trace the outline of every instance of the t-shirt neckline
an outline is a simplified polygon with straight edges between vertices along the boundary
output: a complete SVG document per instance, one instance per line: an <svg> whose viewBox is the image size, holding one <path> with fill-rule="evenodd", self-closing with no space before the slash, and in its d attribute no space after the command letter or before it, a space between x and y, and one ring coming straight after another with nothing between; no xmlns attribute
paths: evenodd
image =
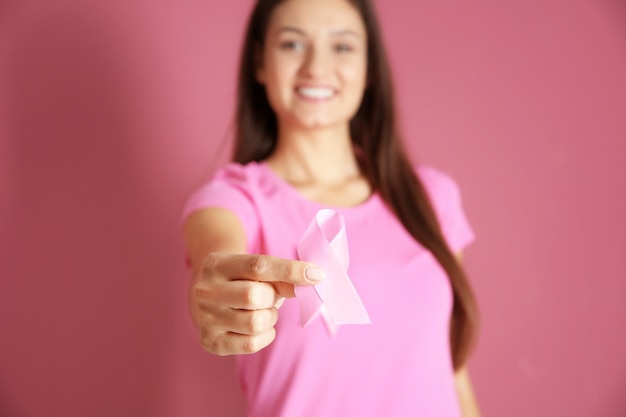
<svg viewBox="0 0 626 417"><path fill-rule="evenodd" d="M375 191L370 194L366 200L358 204L350 206L338 206L328 205L308 198L303 195L289 183L278 175L267 163L266 161L255 162L256 164L264 173L268 180L302 203L317 210L324 209L331 209L344 214L349 214L353 215L359 213L363 213L369 210L367 209L376 204L380 199L379 193Z"/></svg>

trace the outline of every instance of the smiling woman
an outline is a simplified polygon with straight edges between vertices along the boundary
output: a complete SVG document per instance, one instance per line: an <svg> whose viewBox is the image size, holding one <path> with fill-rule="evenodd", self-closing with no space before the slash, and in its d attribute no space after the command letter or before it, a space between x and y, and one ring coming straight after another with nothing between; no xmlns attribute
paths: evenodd
<svg viewBox="0 0 626 417"><path fill-rule="evenodd" d="M205 350L218 355L237 355L241 383L248 401L248 416L415 416L478 416L478 411L465 365L476 336L477 306L459 261L461 252L473 239L473 233L463 213L459 191L452 179L433 168L412 165L405 155L396 125L391 80L373 8L369 1L317 0L259 1L253 10L245 37L240 68L234 161L190 197L183 216L186 247L193 274L189 306ZM296 260L297 244L318 212L330 208L345 220L350 262L348 272L373 322L365 326L343 326L336 335L326 333L325 320L317 319L301 329L298 301L294 299L296 286L314 286L336 277L312 263Z"/></svg>

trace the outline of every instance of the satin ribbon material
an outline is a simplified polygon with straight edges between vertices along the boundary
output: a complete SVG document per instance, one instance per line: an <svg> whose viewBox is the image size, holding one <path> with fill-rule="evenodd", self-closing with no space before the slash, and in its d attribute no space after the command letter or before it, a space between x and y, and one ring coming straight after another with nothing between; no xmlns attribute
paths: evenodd
<svg viewBox="0 0 626 417"><path fill-rule="evenodd" d="M349 256L347 239L344 220L341 214L329 209L322 209L316 215L307 229L297 247L297 252L300 260L314 263L326 272L326 279L315 286L296 286L296 295L300 308L300 320L303 328L319 315L323 317L330 335L336 334L339 325L348 324L368 324L372 322L358 294L347 273L349 265Z"/></svg>

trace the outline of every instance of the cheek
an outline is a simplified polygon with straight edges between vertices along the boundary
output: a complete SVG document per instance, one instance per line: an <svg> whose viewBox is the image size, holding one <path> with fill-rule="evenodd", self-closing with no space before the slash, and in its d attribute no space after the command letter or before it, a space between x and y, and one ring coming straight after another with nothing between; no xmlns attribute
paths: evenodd
<svg viewBox="0 0 626 417"><path fill-rule="evenodd" d="M366 86L366 71L365 66L351 66L345 68L341 73L345 86L349 89L351 93L356 99L362 95L364 90Z"/></svg>
<svg viewBox="0 0 626 417"><path fill-rule="evenodd" d="M272 88L278 91L282 91L284 93L292 88L293 84L294 75L297 70L297 65L291 60L286 60L284 59L273 62L273 66L271 68L271 74L269 78Z"/></svg>
<svg viewBox="0 0 626 417"><path fill-rule="evenodd" d="M276 60L267 62L265 75L266 79L265 87L268 98L272 107L277 107L284 98L286 89L288 85L288 69L286 64Z"/></svg>
<svg viewBox="0 0 626 417"><path fill-rule="evenodd" d="M347 62L343 65L340 66L340 71L345 82L351 86L357 87L358 86L363 86L364 88L366 77L366 63L361 61L355 62Z"/></svg>
<svg viewBox="0 0 626 417"><path fill-rule="evenodd" d="M355 65L346 66L342 72L342 77L347 94L344 102L346 106L345 110L350 113L350 117L354 117L360 106L362 101L367 82L366 68L365 64L359 64Z"/></svg>

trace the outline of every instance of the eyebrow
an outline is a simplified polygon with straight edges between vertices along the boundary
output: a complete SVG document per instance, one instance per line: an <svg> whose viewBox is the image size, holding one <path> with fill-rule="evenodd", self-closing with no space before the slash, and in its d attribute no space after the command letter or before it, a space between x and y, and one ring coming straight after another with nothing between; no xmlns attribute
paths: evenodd
<svg viewBox="0 0 626 417"><path fill-rule="evenodd" d="M353 36L359 38L363 37L358 33L354 31L349 29L341 30L332 31L330 35L337 36ZM305 36L306 32L296 27L286 26L280 28L276 31L276 35L285 32L294 32L300 35Z"/></svg>

